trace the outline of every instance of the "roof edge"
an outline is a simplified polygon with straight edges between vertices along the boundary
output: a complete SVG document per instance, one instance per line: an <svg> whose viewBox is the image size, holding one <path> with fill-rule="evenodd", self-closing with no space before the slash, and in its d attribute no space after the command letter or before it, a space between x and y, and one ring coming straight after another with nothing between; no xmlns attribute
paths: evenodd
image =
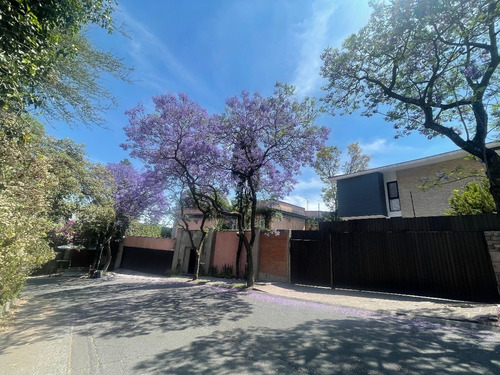
<svg viewBox="0 0 500 375"><path fill-rule="evenodd" d="M417 167L424 165L431 164L454 159L460 157L465 157L470 154L461 148L457 150L412 160L369 169L362 171L353 173L334 176L330 178L332 182L349 178L378 172L398 171L398 170ZM490 149L496 150L500 149L500 142L491 142L486 144Z"/></svg>

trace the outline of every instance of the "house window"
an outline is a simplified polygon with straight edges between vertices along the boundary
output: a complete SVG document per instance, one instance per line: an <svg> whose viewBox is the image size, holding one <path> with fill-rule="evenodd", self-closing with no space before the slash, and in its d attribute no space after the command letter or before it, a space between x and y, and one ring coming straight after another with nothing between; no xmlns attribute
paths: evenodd
<svg viewBox="0 0 500 375"><path fill-rule="evenodd" d="M389 208L391 212L397 211L401 211L397 181L387 182L387 190L389 202Z"/></svg>

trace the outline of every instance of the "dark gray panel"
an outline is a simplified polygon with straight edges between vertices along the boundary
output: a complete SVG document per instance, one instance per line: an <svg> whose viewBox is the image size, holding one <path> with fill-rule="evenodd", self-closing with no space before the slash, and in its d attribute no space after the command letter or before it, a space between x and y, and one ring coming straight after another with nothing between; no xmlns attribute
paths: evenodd
<svg viewBox="0 0 500 375"><path fill-rule="evenodd" d="M338 215L341 217L381 215L387 216L387 212L383 177L382 173L376 172L373 173L345 179L337 181L338 207Z"/></svg>

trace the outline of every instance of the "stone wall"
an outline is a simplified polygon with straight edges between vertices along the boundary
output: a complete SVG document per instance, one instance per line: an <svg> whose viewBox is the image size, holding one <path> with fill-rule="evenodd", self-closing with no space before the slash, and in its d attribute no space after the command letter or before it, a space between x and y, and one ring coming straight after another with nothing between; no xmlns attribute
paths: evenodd
<svg viewBox="0 0 500 375"><path fill-rule="evenodd" d="M500 231L490 231L484 233L488 246L493 268L497 282L497 288L500 294Z"/></svg>

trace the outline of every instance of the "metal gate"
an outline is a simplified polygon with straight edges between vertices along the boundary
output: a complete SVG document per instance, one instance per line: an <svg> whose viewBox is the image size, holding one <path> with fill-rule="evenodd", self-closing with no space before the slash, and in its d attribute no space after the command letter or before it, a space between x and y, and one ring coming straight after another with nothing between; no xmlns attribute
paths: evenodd
<svg viewBox="0 0 500 375"><path fill-rule="evenodd" d="M328 245L325 241L320 241L320 235L318 231L291 231L290 250L291 282L294 283L331 286L331 260Z"/></svg>
<svg viewBox="0 0 500 375"><path fill-rule="evenodd" d="M160 275L164 275L171 270L174 251L172 250L159 250L129 247L124 247L121 265L121 268Z"/></svg>

